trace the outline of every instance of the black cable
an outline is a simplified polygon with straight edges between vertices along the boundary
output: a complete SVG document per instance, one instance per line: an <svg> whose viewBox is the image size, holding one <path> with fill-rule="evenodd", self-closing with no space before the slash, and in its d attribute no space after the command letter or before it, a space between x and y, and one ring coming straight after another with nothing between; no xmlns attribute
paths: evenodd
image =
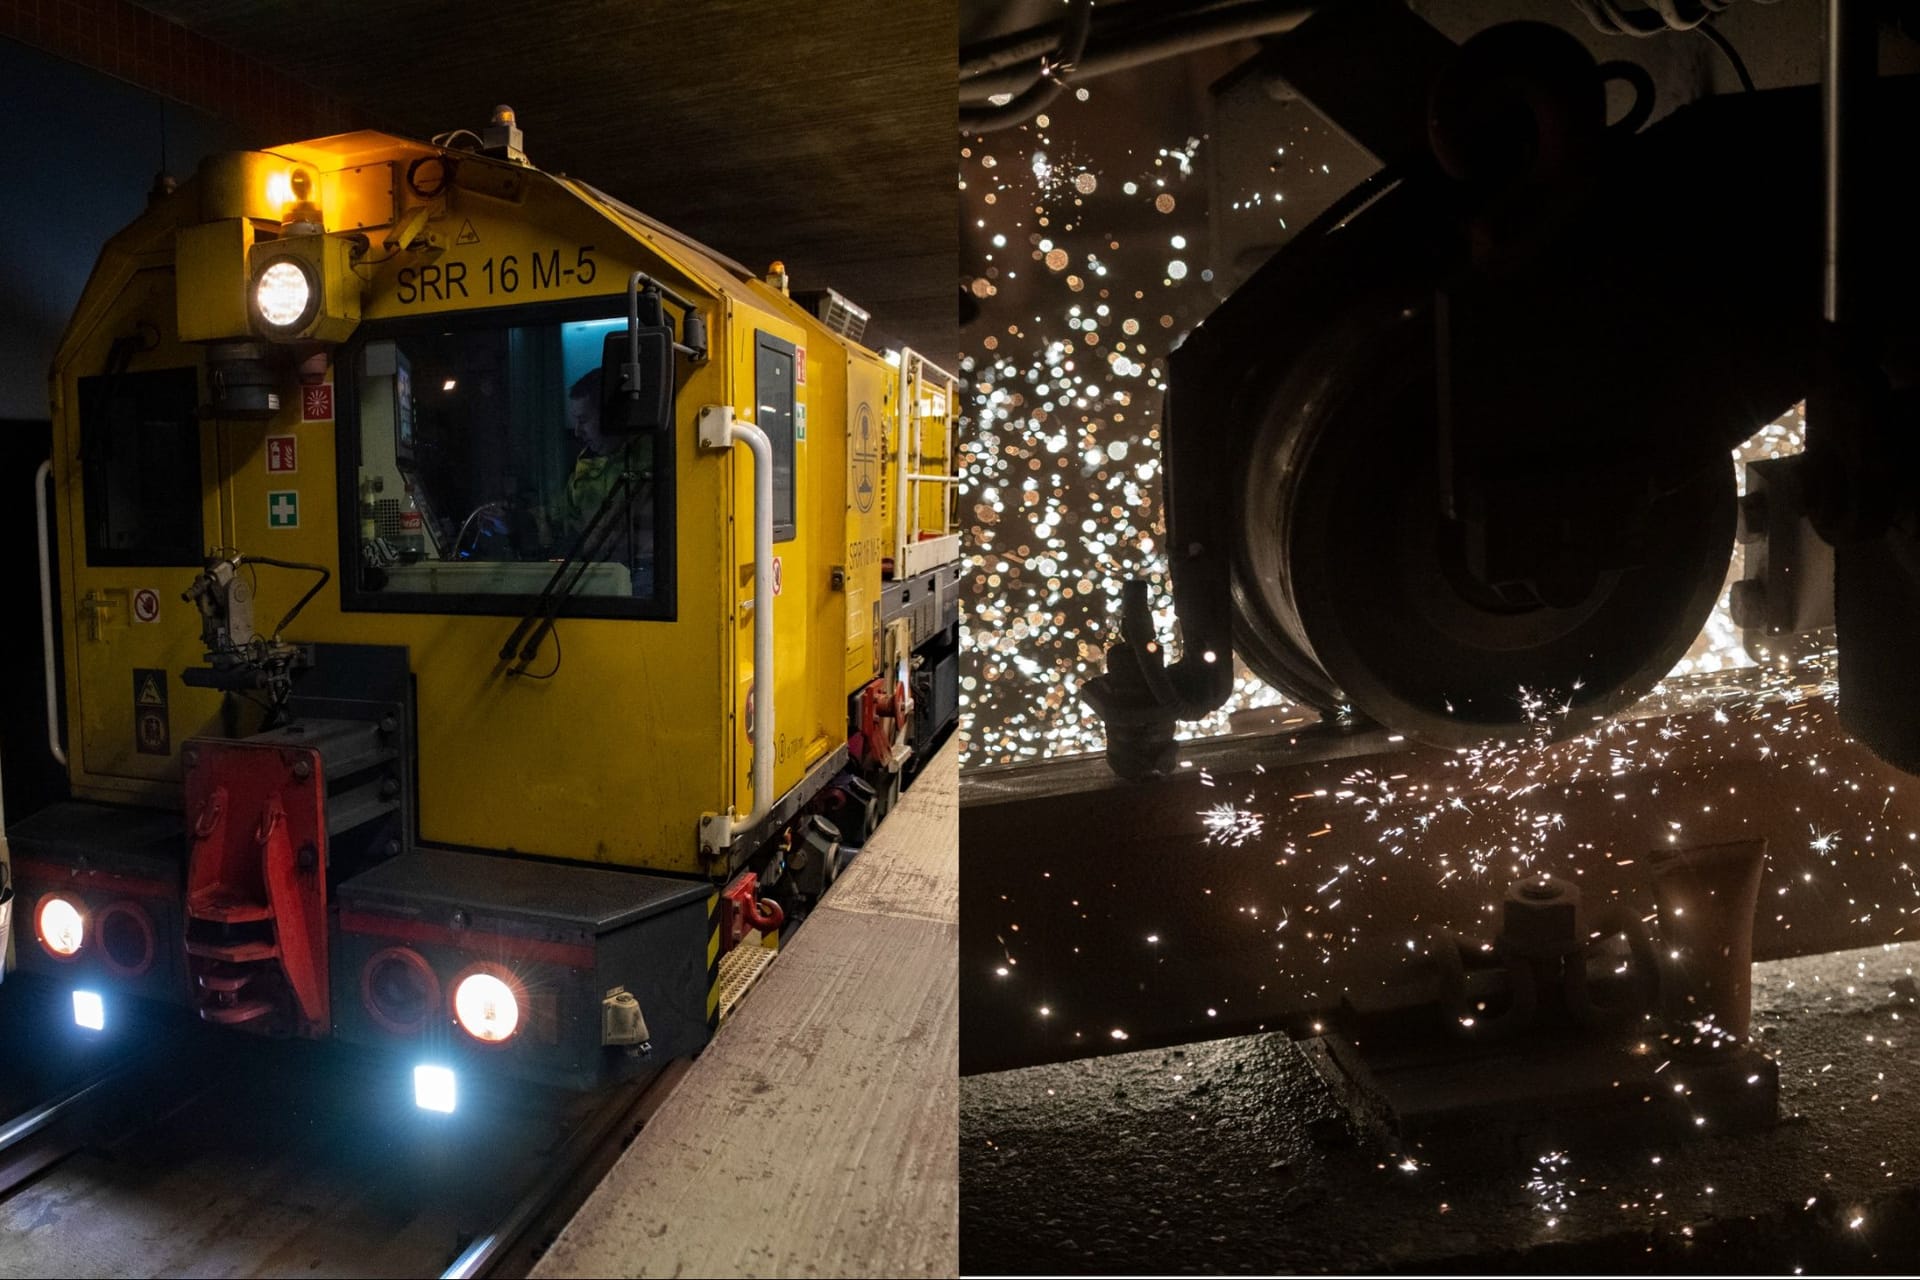
<svg viewBox="0 0 1920 1280"><path fill-rule="evenodd" d="M551 669L543 674L536 674L526 671L523 666L510 669L506 675L513 677L521 677L537 680L550 680L555 676L560 668L563 657L563 650L556 619L548 629L553 638L555 649L555 660Z"/></svg>
<svg viewBox="0 0 1920 1280"><path fill-rule="evenodd" d="M1015 126L1033 118L1058 96L1085 50L1092 23L1095 0L1073 0L1073 8L1063 23L1058 48L1041 57L1039 73L1032 83L1002 107L962 108L959 113L959 129L964 134L984 133Z"/></svg>
<svg viewBox="0 0 1920 1280"><path fill-rule="evenodd" d="M311 599L325 587L331 578L331 570L323 565L299 562L290 562L268 557L248 555L242 558L244 564L261 564L279 568L318 573L319 579L296 603L279 622L273 631L273 638L277 640Z"/></svg>
<svg viewBox="0 0 1920 1280"><path fill-rule="evenodd" d="M605 552L614 533L614 526L610 524L600 530L598 538L576 564L570 577L549 599L542 615L519 653L519 670L524 671L525 665L535 658L546 636L555 632L560 611L577 590L589 570L598 560L599 555Z"/></svg>
<svg viewBox="0 0 1920 1280"><path fill-rule="evenodd" d="M1756 87L1743 60L1729 39L1711 23L1702 23L1694 29L1716 46L1732 68L1744 92L1754 92Z"/></svg>
<svg viewBox="0 0 1920 1280"><path fill-rule="evenodd" d="M1635 97L1622 119L1607 127L1621 135L1631 135L1637 132L1651 116L1655 105L1655 87L1651 74L1636 62L1616 60L1599 64L1595 71L1603 82L1610 80L1624 82L1632 88Z"/></svg>

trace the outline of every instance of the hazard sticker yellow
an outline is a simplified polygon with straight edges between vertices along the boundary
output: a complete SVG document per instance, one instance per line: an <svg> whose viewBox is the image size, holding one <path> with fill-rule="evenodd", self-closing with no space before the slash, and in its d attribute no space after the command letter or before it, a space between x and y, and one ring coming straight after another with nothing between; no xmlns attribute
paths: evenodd
<svg viewBox="0 0 1920 1280"><path fill-rule="evenodd" d="M170 724L168 710L167 674L164 669L135 668L133 672L134 703L133 708L134 743L136 751L143 754L170 755Z"/></svg>

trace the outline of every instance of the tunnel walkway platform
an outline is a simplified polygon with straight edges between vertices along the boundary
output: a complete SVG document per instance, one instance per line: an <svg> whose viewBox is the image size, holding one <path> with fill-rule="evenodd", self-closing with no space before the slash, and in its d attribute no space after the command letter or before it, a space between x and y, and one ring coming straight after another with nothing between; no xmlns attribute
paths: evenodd
<svg viewBox="0 0 1920 1280"><path fill-rule="evenodd" d="M958 1111L958 738L944 747L781 953L532 1271L535 1277L698 1275L955 1275L958 1265L956 1116Z"/></svg>

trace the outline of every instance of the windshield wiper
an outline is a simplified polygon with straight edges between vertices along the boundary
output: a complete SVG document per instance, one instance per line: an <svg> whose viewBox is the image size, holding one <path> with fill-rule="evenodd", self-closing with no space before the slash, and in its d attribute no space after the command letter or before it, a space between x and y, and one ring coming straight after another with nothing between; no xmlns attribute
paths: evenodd
<svg viewBox="0 0 1920 1280"><path fill-rule="evenodd" d="M582 579L592 561L581 556L591 543L598 547L603 524L615 505L615 501L629 486L632 473L624 467L564 559L560 563L536 602L533 610L521 620L499 652L500 661L512 661L518 648L519 663L523 666L537 654L539 646L551 629L560 606ZM559 588L562 579L577 560L579 566L565 588ZM526 639L525 647L521 648L522 638Z"/></svg>

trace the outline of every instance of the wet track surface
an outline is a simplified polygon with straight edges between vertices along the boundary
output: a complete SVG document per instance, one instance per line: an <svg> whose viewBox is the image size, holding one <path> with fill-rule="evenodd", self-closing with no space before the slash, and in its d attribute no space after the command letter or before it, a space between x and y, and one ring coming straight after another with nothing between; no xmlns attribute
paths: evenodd
<svg viewBox="0 0 1920 1280"><path fill-rule="evenodd" d="M1920 1248L1920 1091L1911 1080L1920 946L1903 945L1781 961L1755 966L1756 1042L1780 1064L1783 1123L1766 1134L1701 1138L1654 1148L1521 1152L1509 1161L1405 1169L1355 1137L1300 1051L1283 1035L1252 1036L969 1077L961 1082L962 1271L967 1272L1317 1272L1340 1271L1684 1272L1911 1271Z"/></svg>

